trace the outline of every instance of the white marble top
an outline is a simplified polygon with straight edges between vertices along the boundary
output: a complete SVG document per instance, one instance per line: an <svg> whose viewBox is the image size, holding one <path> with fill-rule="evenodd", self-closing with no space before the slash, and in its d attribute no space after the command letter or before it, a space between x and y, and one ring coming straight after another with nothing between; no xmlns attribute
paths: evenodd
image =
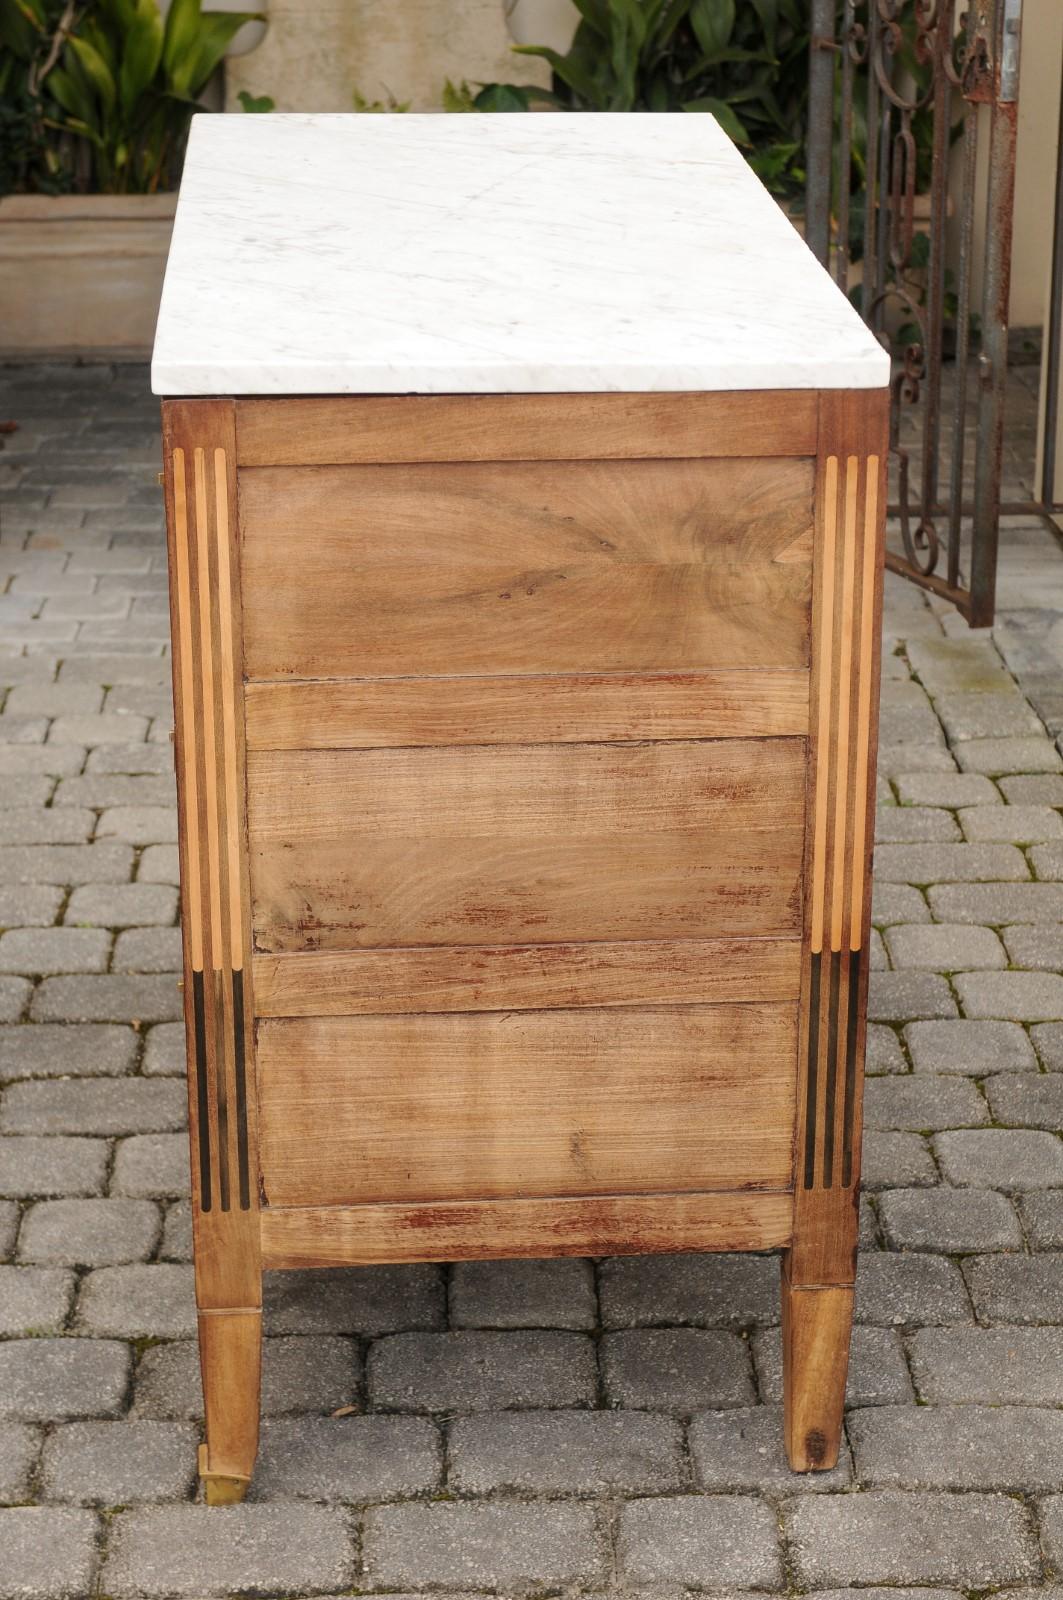
<svg viewBox="0 0 1063 1600"><path fill-rule="evenodd" d="M200 115L193 125L157 328L152 388L163 395L711 390L882 386L888 382L888 358L711 116L702 114L356 114L344 115Z"/></svg>

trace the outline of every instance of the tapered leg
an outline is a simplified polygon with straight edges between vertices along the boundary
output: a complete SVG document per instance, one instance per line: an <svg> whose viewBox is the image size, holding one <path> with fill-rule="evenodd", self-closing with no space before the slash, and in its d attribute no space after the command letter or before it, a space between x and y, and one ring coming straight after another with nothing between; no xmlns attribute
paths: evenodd
<svg viewBox="0 0 1063 1600"><path fill-rule="evenodd" d="M198 1323L207 1440L200 1448L199 1470L204 1482L206 1502L212 1505L231 1504L243 1500L252 1475L258 1445L259 1431L261 1356L261 1312L200 1312Z"/></svg>
<svg viewBox="0 0 1063 1600"><path fill-rule="evenodd" d="M853 1288L845 1286L817 1287L796 1287L791 1284L784 1262L782 1278L783 1377L785 1446L790 1465L794 1471L827 1470L836 1465L841 1437L853 1307Z"/></svg>

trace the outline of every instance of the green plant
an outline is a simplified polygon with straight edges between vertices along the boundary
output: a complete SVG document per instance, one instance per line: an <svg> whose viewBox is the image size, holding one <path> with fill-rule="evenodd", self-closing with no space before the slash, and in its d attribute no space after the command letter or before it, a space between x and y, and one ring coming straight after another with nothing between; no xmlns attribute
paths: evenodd
<svg viewBox="0 0 1063 1600"><path fill-rule="evenodd" d="M355 89L352 96L353 110L358 113L405 113L409 111L411 101L399 102L389 90L385 91L386 98L369 101L359 91Z"/></svg>
<svg viewBox="0 0 1063 1600"><path fill-rule="evenodd" d="M246 113L269 113L275 109L275 102L269 95L253 96L246 90L240 90L237 97L242 109Z"/></svg>
<svg viewBox="0 0 1063 1600"><path fill-rule="evenodd" d="M62 127L85 141L89 151L89 187L107 193L155 192L176 184L191 116L199 109L199 98L237 30L249 20L260 20L259 12L212 13L201 10L201 0L174 0L163 25L155 0L91 0L63 47L60 62L47 74L46 87L63 112Z"/></svg>
<svg viewBox="0 0 1063 1600"><path fill-rule="evenodd" d="M547 91L531 85L484 84L475 95L467 84L447 86L446 109L485 111L526 110L537 99L571 111L683 111L712 113L744 152L762 179L779 193L797 190L804 180L802 156L807 95L809 37L806 5L800 0L574 0L581 16L570 49L563 54L544 46L519 46L517 53L546 59L552 69L553 87Z"/></svg>
<svg viewBox="0 0 1063 1600"><path fill-rule="evenodd" d="M0 0L0 193L28 189L57 194L70 188L72 181L69 141L64 141L55 133L55 119L59 111L43 84L55 63L77 14L74 0Z"/></svg>

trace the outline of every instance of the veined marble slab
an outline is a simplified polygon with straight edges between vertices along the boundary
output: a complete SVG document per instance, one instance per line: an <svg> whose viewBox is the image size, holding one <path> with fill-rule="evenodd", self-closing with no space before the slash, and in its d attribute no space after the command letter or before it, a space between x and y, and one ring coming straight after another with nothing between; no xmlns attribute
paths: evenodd
<svg viewBox="0 0 1063 1600"><path fill-rule="evenodd" d="M200 115L193 124L162 299L153 362L153 390L163 395L716 390L885 386L889 359L712 117L704 114L532 114L477 115Z"/></svg>

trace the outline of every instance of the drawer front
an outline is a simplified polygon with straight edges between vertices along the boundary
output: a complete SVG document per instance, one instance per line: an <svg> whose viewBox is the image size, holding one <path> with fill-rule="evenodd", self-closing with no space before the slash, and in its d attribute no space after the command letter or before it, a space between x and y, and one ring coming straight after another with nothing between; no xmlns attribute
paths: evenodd
<svg viewBox="0 0 1063 1600"><path fill-rule="evenodd" d="M721 667L808 667L814 474L811 460L778 458L746 460L520 462L242 469L240 479L245 672L253 679L504 673L682 670Z"/></svg>
<svg viewBox="0 0 1063 1600"><path fill-rule="evenodd" d="M750 739L641 744L324 751L248 752L247 774L253 917L256 947L264 951L333 950L366 946L503 944L587 940L695 938L799 934L806 741Z"/></svg>
<svg viewBox="0 0 1063 1600"><path fill-rule="evenodd" d="M710 1006L404 1017L380 1016L265 1021L258 1026L259 1138L263 1189L271 1206L336 1205L378 1201L787 1188L791 1183L796 1064L796 1004Z"/></svg>

